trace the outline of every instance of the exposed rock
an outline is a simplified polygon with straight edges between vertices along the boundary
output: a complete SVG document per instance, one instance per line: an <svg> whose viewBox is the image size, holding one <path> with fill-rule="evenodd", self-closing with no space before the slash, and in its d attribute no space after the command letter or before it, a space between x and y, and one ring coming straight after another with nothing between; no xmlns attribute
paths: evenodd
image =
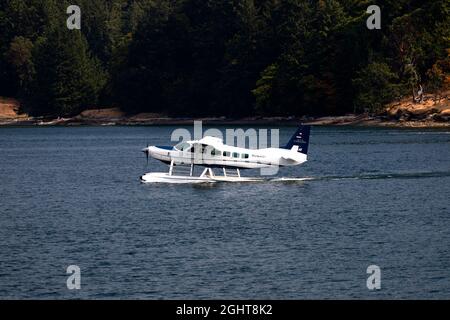
<svg viewBox="0 0 450 320"><path fill-rule="evenodd" d="M126 113L122 112L119 108L106 108L104 109L92 109L86 110L82 112L77 116L74 118L79 118L87 120L97 120L110 119L108 120L115 119L120 119L124 117Z"/></svg>
<svg viewBox="0 0 450 320"><path fill-rule="evenodd" d="M425 97L423 102L415 104L411 102L411 98L408 97L399 101L386 106L385 112L381 114L383 114L389 119L394 119L400 121L411 121L420 120L431 119L439 121L447 121L448 116L441 114L442 111L449 108L449 100L445 98L440 100L440 102L436 103L431 95L425 96Z"/></svg>
<svg viewBox="0 0 450 320"><path fill-rule="evenodd" d="M167 119L168 117L158 113L140 113L129 117L128 119L132 121L141 121L159 119Z"/></svg>
<svg viewBox="0 0 450 320"><path fill-rule="evenodd" d="M308 123L314 125L343 125L366 126L411 127L450 127L450 92L446 92L437 104L431 96L425 96L423 103L413 104L410 96L387 106L384 112L374 116L366 114L324 117L320 118L287 116L283 117L264 117L255 115L247 118L232 119L223 117L185 118L173 118L161 113L141 113L134 115L128 115L117 108L92 109L84 111L75 117L65 118L51 118L47 119L30 117L25 114L19 114L20 105L17 100L0 97L0 125L60 125L65 126L88 125L192 125L194 120L201 120L210 125L228 125L232 126L243 125L296 125L300 123Z"/></svg>
<svg viewBox="0 0 450 320"><path fill-rule="evenodd" d="M3 119L28 118L26 117L29 117L25 114L19 114L20 104L17 100L9 98L4 98L0 97L0 118Z"/></svg>
<svg viewBox="0 0 450 320"><path fill-rule="evenodd" d="M444 122L450 121L450 108L449 108L441 111L437 114L433 116L433 119L437 121L446 121Z"/></svg>

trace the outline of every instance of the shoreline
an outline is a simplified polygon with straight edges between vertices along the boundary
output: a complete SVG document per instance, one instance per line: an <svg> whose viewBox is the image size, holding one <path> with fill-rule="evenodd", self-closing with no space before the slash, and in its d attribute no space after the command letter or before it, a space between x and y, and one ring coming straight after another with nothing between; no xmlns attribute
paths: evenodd
<svg viewBox="0 0 450 320"><path fill-rule="evenodd" d="M6 118L0 120L0 127L40 127L59 126L63 127L82 126L147 126L170 125L192 125L194 121L202 121L206 125L297 125L301 123L306 125L321 126L348 126L371 127L398 128L446 128L450 127L450 121L437 121L432 119L408 120L401 119L397 120L379 116L357 115L347 115L343 116L330 116L313 118L309 117L251 117L236 119L229 119L222 117L186 118L156 117L147 117L125 116L117 118L110 117L92 118L84 118L79 116L68 118L47 119L28 117Z"/></svg>
<svg viewBox="0 0 450 320"><path fill-rule="evenodd" d="M398 128L450 128L450 91L445 93L439 102L434 101L431 96L426 96L421 103L413 103L411 98L407 97L385 106L384 110L377 114L351 114L336 116L311 117L305 116L300 117L290 116L254 116L238 118L216 117L170 117L162 113L149 113L127 114L116 107L96 109L88 109L75 116L69 117L34 117L20 112L20 102L14 99L0 97L0 127L76 126L153 126L164 125L187 126L192 125L194 121L202 121L206 125L250 126L255 125L290 125L295 126L301 123L316 126L344 126Z"/></svg>

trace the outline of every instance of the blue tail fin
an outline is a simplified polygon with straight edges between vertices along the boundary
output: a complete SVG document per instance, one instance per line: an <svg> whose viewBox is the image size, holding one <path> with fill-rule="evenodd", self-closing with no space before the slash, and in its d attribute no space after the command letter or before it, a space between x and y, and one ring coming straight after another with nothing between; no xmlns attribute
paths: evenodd
<svg viewBox="0 0 450 320"><path fill-rule="evenodd" d="M310 126L306 126L300 125L300 127L296 130L295 134L291 137L288 143L284 148L287 149L292 149L293 146L298 146L298 152L305 154L307 154L308 150L310 133Z"/></svg>

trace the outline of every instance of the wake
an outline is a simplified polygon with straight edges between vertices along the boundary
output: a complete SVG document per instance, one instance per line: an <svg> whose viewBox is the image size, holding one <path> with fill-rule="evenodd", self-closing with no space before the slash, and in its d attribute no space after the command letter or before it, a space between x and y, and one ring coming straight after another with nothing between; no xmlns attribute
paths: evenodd
<svg viewBox="0 0 450 320"><path fill-rule="evenodd" d="M306 177L284 177L278 178L268 179L265 181L278 182L292 182L315 181L329 181L352 180L374 180L397 179L420 179L431 178L446 177L450 177L450 171L435 171L431 172L419 172L397 173L391 173L369 174L348 175L336 176L332 175L328 176Z"/></svg>

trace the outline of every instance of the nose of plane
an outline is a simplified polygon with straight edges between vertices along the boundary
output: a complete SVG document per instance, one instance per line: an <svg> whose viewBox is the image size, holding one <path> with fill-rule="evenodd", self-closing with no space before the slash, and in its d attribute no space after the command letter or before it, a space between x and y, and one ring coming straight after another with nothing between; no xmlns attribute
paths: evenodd
<svg viewBox="0 0 450 320"><path fill-rule="evenodd" d="M149 157L154 157L155 153L155 149L158 149L153 146L149 146L145 148L141 150L141 151L145 153L147 161L147 165L148 165Z"/></svg>
<svg viewBox="0 0 450 320"><path fill-rule="evenodd" d="M152 156L156 154L158 154L158 149L160 149L154 146L150 146L148 147L147 147L143 149L142 148L142 152L146 153L147 155Z"/></svg>

